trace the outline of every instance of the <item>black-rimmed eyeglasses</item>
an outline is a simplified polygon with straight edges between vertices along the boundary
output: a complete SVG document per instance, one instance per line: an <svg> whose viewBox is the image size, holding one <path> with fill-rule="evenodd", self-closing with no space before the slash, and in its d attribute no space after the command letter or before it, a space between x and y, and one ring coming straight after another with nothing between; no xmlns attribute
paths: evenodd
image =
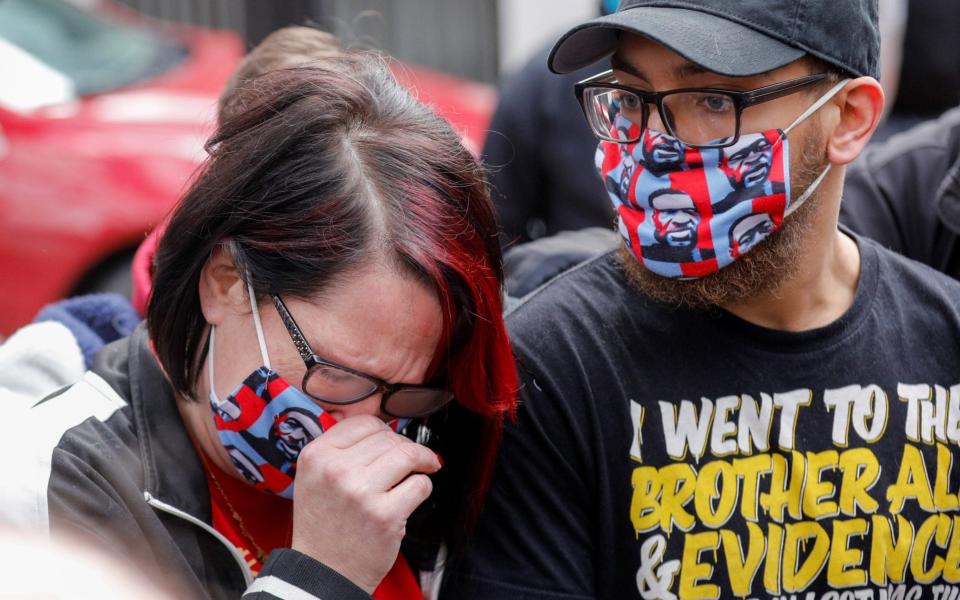
<svg viewBox="0 0 960 600"><path fill-rule="evenodd" d="M575 84L575 92L593 132L599 139L619 143L634 143L640 140L646 128L651 104L656 106L666 133L695 148L723 148L734 144L739 140L742 111L748 107L795 93L827 78L827 73L814 74L744 92L710 88L686 88L654 93L619 84L610 70Z"/></svg>
<svg viewBox="0 0 960 600"><path fill-rule="evenodd" d="M416 384L390 383L378 378L335 363L319 356L313 351L286 305L278 295L271 295L273 301L306 367L301 390L320 402L336 405L347 405L359 402L377 393L382 393L381 412L386 415L399 418L413 418L425 416L438 410L453 399L452 393L442 388Z"/></svg>

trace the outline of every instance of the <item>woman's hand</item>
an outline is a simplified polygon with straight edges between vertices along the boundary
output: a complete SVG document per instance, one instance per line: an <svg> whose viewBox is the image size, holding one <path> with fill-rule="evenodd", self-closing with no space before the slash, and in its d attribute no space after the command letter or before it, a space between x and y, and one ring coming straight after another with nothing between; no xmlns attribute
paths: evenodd
<svg viewBox="0 0 960 600"><path fill-rule="evenodd" d="M357 416L343 420L305 447L298 458L295 484L292 547L332 568L369 593L374 590L395 562L410 514L431 494L432 484L427 474L437 471L442 466L432 451L394 432L381 420L372 416Z"/></svg>

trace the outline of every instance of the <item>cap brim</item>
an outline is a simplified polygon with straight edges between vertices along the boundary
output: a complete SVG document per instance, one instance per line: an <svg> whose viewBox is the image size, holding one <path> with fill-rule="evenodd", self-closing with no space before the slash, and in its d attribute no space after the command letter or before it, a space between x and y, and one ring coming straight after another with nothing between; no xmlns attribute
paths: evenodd
<svg viewBox="0 0 960 600"><path fill-rule="evenodd" d="M562 74L580 69L610 56L616 50L620 31L643 35L667 47L691 62L710 71L729 76L751 76L779 68L804 56L805 51L788 45L751 28L712 14L691 9L656 7L635 7L592 20L569 31L555 44L548 59L549 68L556 73Z"/></svg>

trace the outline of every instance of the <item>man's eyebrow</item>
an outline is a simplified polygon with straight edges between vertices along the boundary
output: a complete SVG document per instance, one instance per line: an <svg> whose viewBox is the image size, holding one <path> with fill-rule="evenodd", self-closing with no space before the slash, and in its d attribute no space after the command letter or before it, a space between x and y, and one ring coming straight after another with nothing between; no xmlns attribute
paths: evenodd
<svg viewBox="0 0 960 600"><path fill-rule="evenodd" d="M695 76L712 73L710 71L700 66L690 62L685 62L674 69L674 74L677 79L682 80Z"/></svg>
<svg viewBox="0 0 960 600"><path fill-rule="evenodd" d="M622 71L638 78L649 84L649 82L646 76L642 71L626 62L619 55L615 54L611 56L610 63L612 69Z"/></svg>
<svg viewBox="0 0 960 600"><path fill-rule="evenodd" d="M649 83L649 80L644 72L640 69L630 64L617 54L611 56L610 63L612 69L622 71ZM679 81L693 76L705 74L711 72L706 69L690 62L685 62L674 69L674 75Z"/></svg>

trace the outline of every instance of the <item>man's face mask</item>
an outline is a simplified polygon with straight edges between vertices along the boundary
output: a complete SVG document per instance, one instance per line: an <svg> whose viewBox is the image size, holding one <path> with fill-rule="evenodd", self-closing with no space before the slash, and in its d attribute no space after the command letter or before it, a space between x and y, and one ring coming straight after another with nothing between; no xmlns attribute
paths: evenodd
<svg viewBox="0 0 960 600"><path fill-rule="evenodd" d="M297 459L303 448L335 424L336 420L322 409L315 401L295 386L289 384L271 367L253 289L247 286L263 364L252 373L222 401L215 392L214 355L215 349L215 327L211 327L208 351L209 400L219 438L235 468L246 481L258 489L287 498L292 498ZM390 423L394 431L404 427L410 419L399 419Z"/></svg>
<svg viewBox="0 0 960 600"><path fill-rule="evenodd" d="M734 145L722 148L694 148L667 134L647 128L640 140L630 145L601 140L596 155L596 165L618 216L619 231L633 254L648 270L665 277L690 279L707 276L732 263L780 228L785 218L811 196L830 170L829 165L800 196L791 202L791 187L788 133L820 108L845 85L845 81L839 83L805 111L787 128L742 135ZM638 126L620 115L616 119L612 133L629 132Z"/></svg>

